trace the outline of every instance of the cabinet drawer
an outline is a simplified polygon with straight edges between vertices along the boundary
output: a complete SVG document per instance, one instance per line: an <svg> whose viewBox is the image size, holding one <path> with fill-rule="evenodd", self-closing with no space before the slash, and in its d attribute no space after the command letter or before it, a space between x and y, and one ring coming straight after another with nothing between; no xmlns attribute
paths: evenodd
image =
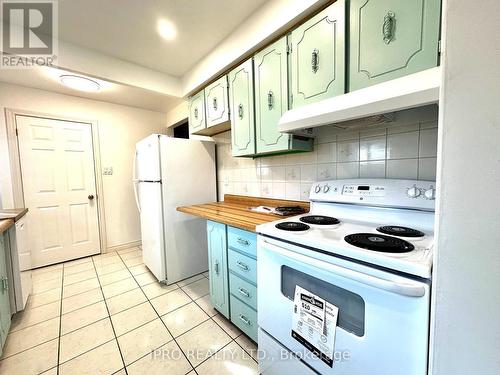
<svg viewBox="0 0 500 375"><path fill-rule="evenodd" d="M256 260L238 252L231 249L229 249L228 260L229 265L229 269L236 274L253 283L256 284L257 266L257 262Z"/></svg>
<svg viewBox="0 0 500 375"><path fill-rule="evenodd" d="M230 274L229 279L230 292L233 296L238 298L247 304L254 309L257 310L257 287L233 274Z"/></svg>
<svg viewBox="0 0 500 375"><path fill-rule="evenodd" d="M255 233L231 227L228 227L228 244L230 248L236 249L241 251L253 257L256 257L257 241L257 236Z"/></svg>
<svg viewBox="0 0 500 375"><path fill-rule="evenodd" d="M248 336L257 343L257 334L258 330L257 319L257 312L233 296L232 295L230 300L231 308L231 321L239 328Z"/></svg>

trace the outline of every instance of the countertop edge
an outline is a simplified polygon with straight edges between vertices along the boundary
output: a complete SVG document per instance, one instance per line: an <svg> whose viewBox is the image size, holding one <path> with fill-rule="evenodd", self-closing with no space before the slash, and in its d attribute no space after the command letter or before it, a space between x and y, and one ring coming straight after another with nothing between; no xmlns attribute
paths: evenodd
<svg viewBox="0 0 500 375"><path fill-rule="evenodd" d="M15 222L22 218L24 216L25 216L28 211L28 208L22 208L18 209L0 209L0 214L7 216L9 216L2 219L0 219L1 220L7 219L11 219Z"/></svg>
<svg viewBox="0 0 500 375"><path fill-rule="evenodd" d="M215 214L211 215L207 213L201 213L195 208L188 206L180 206L182 207L177 207L177 211L199 217L204 219L213 221L228 225L237 228L249 231L256 233L256 225L248 224L242 222L238 222L234 219L228 219L224 218L219 215Z"/></svg>
<svg viewBox="0 0 500 375"><path fill-rule="evenodd" d="M13 226L15 222L13 219L2 219L4 220L0 220L0 235L2 235L2 234Z"/></svg>

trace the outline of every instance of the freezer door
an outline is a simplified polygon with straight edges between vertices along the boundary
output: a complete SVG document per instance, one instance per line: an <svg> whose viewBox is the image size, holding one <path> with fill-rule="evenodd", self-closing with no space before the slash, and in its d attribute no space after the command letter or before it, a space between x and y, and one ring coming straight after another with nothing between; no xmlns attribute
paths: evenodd
<svg viewBox="0 0 500 375"><path fill-rule="evenodd" d="M134 178L140 181L158 181L161 179L160 166L160 160L159 137L158 135L154 134L142 140L136 144L136 154L135 167L136 169Z"/></svg>
<svg viewBox="0 0 500 375"><path fill-rule="evenodd" d="M162 209L161 182L140 182L138 185L138 193L141 210L140 213L143 260L148 269L154 274L159 281L166 281L164 239Z"/></svg>

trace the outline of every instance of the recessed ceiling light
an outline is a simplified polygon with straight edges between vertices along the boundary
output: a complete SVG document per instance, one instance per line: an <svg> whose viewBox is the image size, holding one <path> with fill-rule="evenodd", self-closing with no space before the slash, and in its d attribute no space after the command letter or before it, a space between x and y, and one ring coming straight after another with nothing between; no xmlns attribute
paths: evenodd
<svg viewBox="0 0 500 375"><path fill-rule="evenodd" d="M161 37L167 40L173 40L177 36L177 32L176 28L172 22L163 19L158 21L158 31Z"/></svg>
<svg viewBox="0 0 500 375"><path fill-rule="evenodd" d="M60 75L60 81L63 85L76 90L87 92L99 92L101 88L98 82L88 78L80 76L74 75Z"/></svg>

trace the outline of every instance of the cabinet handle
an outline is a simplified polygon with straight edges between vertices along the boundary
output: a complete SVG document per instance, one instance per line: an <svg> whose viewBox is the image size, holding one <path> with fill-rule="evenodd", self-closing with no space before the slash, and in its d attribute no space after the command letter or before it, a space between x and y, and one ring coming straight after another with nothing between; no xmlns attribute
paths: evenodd
<svg viewBox="0 0 500 375"><path fill-rule="evenodd" d="M8 278L4 276L1 280L2 284L2 290L3 292L8 291L9 287L8 286Z"/></svg>
<svg viewBox="0 0 500 375"><path fill-rule="evenodd" d="M314 49L312 52L311 59L311 64L312 72L315 73L318 71L319 67L319 51L318 49Z"/></svg>
<svg viewBox="0 0 500 375"><path fill-rule="evenodd" d="M195 108L194 111L194 115L195 119L198 119L198 108Z"/></svg>
<svg viewBox="0 0 500 375"><path fill-rule="evenodd" d="M244 105L240 104L238 106L238 115L241 121L243 118L243 106Z"/></svg>
<svg viewBox="0 0 500 375"><path fill-rule="evenodd" d="M396 20L395 17L395 13L391 11L389 11L384 17L384 19L382 31L383 35L383 39L386 44L389 44L394 38L394 32Z"/></svg>
<svg viewBox="0 0 500 375"><path fill-rule="evenodd" d="M215 272L218 277L219 274L219 270L220 272L219 267L219 263L217 260L215 263Z"/></svg>
<svg viewBox="0 0 500 375"><path fill-rule="evenodd" d="M245 246L249 246L250 244L250 242L249 241L244 239L240 237L238 237L237 240L238 243Z"/></svg>
<svg viewBox="0 0 500 375"><path fill-rule="evenodd" d="M271 110L274 108L274 96L272 91L270 90L269 89L268 96L268 109Z"/></svg>
<svg viewBox="0 0 500 375"><path fill-rule="evenodd" d="M216 112L218 106L217 102L217 98L215 96L213 99L213 107Z"/></svg>
<svg viewBox="0 0 500 375"><path fill-rule="evenodd" d="M239 314L239 319L242 321L246 324L250 326L253 324L244 316L245 315Z"/></svg>
<svg viewBox="0 0 500 375"><path fill-rule="evenodd" d="M242 270L247 271L249 270L249 267L247 265L240 261L238 261L237 260L236 265L242 269Z"/></svg>
<svg viewBox="0 0 500 375"><path fill-rule="evenodd" d="M243 295L248 298L250 298L250 293L244 289L240 287L238 287L238 289L239 293Z"/></svg>

